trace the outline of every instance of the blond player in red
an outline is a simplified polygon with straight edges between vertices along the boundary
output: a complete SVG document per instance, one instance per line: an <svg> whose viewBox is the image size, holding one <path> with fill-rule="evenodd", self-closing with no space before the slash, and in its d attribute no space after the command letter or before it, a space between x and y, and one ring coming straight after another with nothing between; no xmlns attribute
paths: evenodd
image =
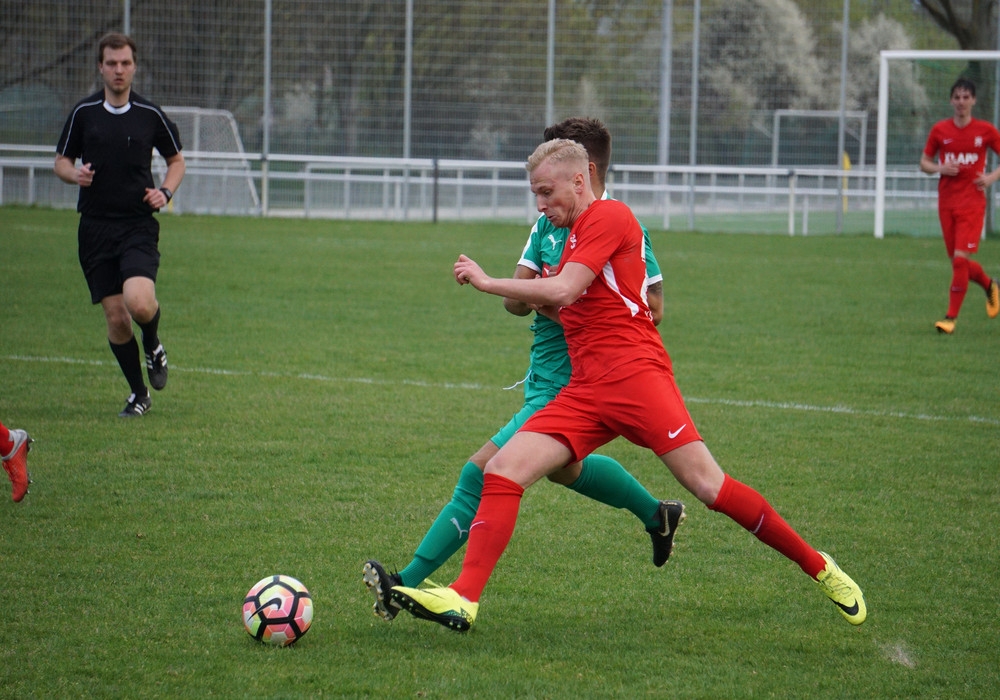
<svg viewBox="0 0 1000 700"><path fill-rule="evenodd" d="M531 186L539 210L557 227L571 229L555 274L531 279L501 279L489 277L475 262L462 255L454 266L455 280L484 292L549 309L562 323L573 370L569 384L546 406L534 414L486 465L480 505L470 527L468 547L460 576L449 588L420 589L398 586L390 590L391 599L414 615L460 631L468 630L476 618L481 593L513 533L523 492L528 486L621 435L657 454L678 481L710 509L725 514L796 564L817 583L849 622L860 625L866 618L865 600L859 586L829 557L808 545L758 492L723 472L701 439L674 380L671 363L653 323L645 297L642 229L627 206L614 200L597 200L590 186L587 151L574 141L558 139L543 143L528 160Z"/></svg>
<svg viewBox="0 0 1000 700"><path fill-rule="evenodd" d="M932 127L920 160L920 169L927 174L939 174L938 209L942 232L948 255L952 262L952 277L947 315L934 326L941 333L952 334L971 279L986 291L988 318L995 318L1000 312L1000 284L986 274L981 265L970 257L977 252L983 228L987 202L986 191L1000 176L1000 168L986 173L988 149L1000 155L1000 133L992 123L973 118L972 111L976 101L976 85L963 77L951 87L950 100L954 113L952 117L938 122Z"/></svg>

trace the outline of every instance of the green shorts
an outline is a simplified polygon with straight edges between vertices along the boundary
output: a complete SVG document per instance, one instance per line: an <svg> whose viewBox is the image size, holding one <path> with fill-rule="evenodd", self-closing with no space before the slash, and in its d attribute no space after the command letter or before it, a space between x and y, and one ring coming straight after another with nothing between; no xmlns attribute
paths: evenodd
<svg viewBox="0 0 1000 700"><path fill-rule="evenodd" d="M507 424L490 439L499 448L503 447L506 443L532 415L550 402L562 388L562 384L535 377L534 373L529 372L523 383L524 387L524 403L520 410L514 414Z"/></svg>

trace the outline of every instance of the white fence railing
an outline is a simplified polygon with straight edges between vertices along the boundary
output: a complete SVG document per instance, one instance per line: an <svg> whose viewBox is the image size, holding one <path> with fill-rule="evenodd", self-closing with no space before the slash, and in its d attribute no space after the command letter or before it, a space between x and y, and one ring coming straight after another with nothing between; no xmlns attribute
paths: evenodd
<svg viewBox="0 0 1000 700"><path fill-rule="evenodd" d="M523 162L287 155L270 155L265 161L259 154L185 151L188 172L171 205L171 212L182 213L425 221L451 220L532 222L537 216ZM608 179L611 194L629 205L650 228L796 233L872 233L876 187L874 169L843 170L818 168L614 165ZM58 180L53 173L54 148L0 144L0 203L74 208L78 191ZM936 182L914 168L886 173L887 230L893 231L892 217L896 212L917 213L921 226L936 232ZM918 233L910 222L898 226L899 232ZM156 157L153 167L161 176L166 166Z"/></svg>

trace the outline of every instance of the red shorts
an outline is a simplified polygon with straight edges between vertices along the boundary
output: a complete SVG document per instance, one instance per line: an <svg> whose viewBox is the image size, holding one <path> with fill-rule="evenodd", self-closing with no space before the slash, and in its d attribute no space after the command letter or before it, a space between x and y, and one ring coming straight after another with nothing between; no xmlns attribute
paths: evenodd
<svg viewBox="0 0 1000 700"><path fill-rule="evenodd" d="M549 435L567 446L573 454L573 462L581 459L619 435L642 447L650 448L656 455L662 455L688 443L702 440L687 410L668 363L643 359L628 363L611 371L598 382L579 384L573 380L548 404L536 413L522 426L521 430Z"/></svg>
<svg viewBox="0 0 1000 700"><path fill-rule="evenodd" d="M985 213L985 200L981 206L977 205L952 208L939 208L939 218L949 259L953 257L956 252L963 252L971 254L978 252L979 243L982 235Z"/></svg>

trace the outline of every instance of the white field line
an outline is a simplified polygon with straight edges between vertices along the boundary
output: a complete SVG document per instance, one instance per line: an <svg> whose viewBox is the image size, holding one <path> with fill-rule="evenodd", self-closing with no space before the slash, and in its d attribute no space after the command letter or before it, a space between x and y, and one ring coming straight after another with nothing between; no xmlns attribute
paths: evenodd
<svg viewBox="0 0 1000 700"><path fill-rule="evenodd" d="M685 402L695 404L720 405L745 408L761 408L792 411L829 413L853 416L862 416L936 422L967 422L995 426L1000 426L1000 419L972 415L966 416L946 416L898 411L858 409L845 406L817 406L793 402L776 402L772 401L693 397L687 396ZM309 373L286 373L234 370L219 368L181 368L170 364L170 369L175 372L229 376L252 376L291 379L319 382L364 384L386 386L396 385L453 390L491 390L495 387L474 383L431 382L415 380L391 380L357 377L332 377ZM75 364L117 368L117 364L111 361L85 360L73 358L8 355L0 359L12 361L40 363Z"/></svg>

